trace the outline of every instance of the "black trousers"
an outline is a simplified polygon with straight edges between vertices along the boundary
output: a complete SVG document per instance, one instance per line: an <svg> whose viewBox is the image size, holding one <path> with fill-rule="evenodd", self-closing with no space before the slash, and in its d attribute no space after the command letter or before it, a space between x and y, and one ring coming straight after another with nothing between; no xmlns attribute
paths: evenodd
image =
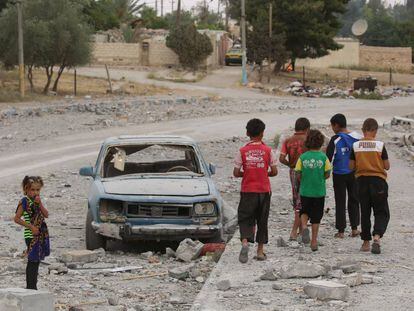
<svg viewBox="0 0 414 311"><path fill-rule="evenodd" d="M386 230L389 222L390 216L388 201L388 184L383 178L370 176L362 176L357 179L357 186L359 199L361 207L361 239L365 241L371 240L373 235L378 235L382 237ZM371 235L371 212L374 211L374 227Z"/></svg>
<svg viewBox="0 0 414 311"><path fill-rule="evenodd" d="M255 233L255 227L257 224L256 242L266 244L268 243L268 221L271 197L271 193L252 193L242 192L238 209L238 220L240 231L240 236L241 240L246 239L251 243L254 243Z"/></svg>
<svg viewBox="0 0 414 311"><path fill-rule="evenodd" d="M38 271L40 262L35 262L29 261L27 262L26 271L26 288L29 289L37 290ZM32 239L28 238L30 239L25 239L25 240L27 247L29 246Z"/></svg>
<svg viewBox="0 0 414 311"><path fill-rule="evenodd" d="M356 230L360 223L360 208L357 195L356 183L355 178L353 173L340 175L341 174L333 174L333 184L335 197L336 215L336 229L341 233L345 232L346 224L346 206L347 204L349 220L352 230ZM348 200L347 197L347 192L348 194Z"/></svg>

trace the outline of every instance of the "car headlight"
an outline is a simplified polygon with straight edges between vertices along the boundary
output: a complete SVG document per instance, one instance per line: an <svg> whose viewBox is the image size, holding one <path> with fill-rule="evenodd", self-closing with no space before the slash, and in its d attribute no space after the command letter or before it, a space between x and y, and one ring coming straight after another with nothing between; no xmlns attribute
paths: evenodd
<svg viewBox="0 0 414 311"><path fill-rule="evenodd" d="M198 203L194 205L194 211L196 215L215 215L216 211L214 203L209 202L207 203Z"/></svg>

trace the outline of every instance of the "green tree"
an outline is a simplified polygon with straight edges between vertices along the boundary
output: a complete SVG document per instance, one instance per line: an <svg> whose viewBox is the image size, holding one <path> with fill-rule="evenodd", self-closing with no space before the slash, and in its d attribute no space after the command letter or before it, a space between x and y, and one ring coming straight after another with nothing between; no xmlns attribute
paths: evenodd
<svg viewBox="0 0 414 311"><path fill-rule="evenodd" d="M25 39L24 40L24 55L27 68L28 78L33 89L32 74L33 67L40 67L45 70L47 81L43 89L43 93L47 93L52 82L55 66L59 67L53 88L56 92L59 80L65 68L85 64L89 61L91 51L90 42L90 32L88 26L82 19L81 8L77 1L65 0L33 0L26 2L23 7ZM13 65L17 64L17 46L16 7L9 7L3 11L0 17L0 27L2 30L0 33L0 60L7 64Z"/></svg>
<svg viewBox="0 0 414 311"><path fill-rule="evenodd" d="M155 9L147 6L144 6L140 12L141 18L143 21L144 27L148 28L149 29L168 29L169 27L169 22L166 18L158 16L157 15Z"/></svg>
<svg viewBox="0 0 414 311"><path fill-rule="evenodd" d="M171 48L178 56L181 65L185 68L189 68L195 71L201 63L214 51L209 37L205 34L200 34L193 24L182 24L172 28L166 40L167 47Z"/></svg>
<svg viewBox="0 0 414 311"><path fill-rule="evenodd" d="M255 21L260 14L261 9L266 11L271 1L274 7L273 22L274 26L280 27L278 32L286 34L285 48L290 53L293 61L297 58L317 58L328 54L330 50L337 50L342 47L335 42L334 38L341 26L338 16L345 12L348 0L273 0L269 1L257 0L251 0L246 3L246 8L247 20L250 25ZM240 19L240 0L230 0L232 18Z"/></svg>
<svg viewBox="0 0 414 311"><path fill-rule="evenodd" d="M7 7L7 4L10 3L10 0L0 0L0 12Z"/></svg>

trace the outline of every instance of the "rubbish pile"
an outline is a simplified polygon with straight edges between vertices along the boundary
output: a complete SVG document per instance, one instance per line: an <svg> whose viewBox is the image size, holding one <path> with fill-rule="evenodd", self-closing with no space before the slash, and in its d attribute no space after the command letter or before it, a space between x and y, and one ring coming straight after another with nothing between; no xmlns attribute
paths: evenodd
<svg viewBox="0 0 414 311"><path fill-rule="evenodd" d="M384 124L384 128L387 133L391 139L391 143L397 146L397 152L401 157L409 160L414 161L414 114L413 114L402 117L398 116L393 117L391 122Z"/></svg>

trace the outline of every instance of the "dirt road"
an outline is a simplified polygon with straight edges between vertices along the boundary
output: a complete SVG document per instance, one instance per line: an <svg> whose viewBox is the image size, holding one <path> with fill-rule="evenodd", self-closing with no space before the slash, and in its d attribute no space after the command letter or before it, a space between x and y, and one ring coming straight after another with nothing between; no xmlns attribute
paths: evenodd
<svg viewBox="0 0 414 311"><path fill-rule="evenodd" d="M93 164L100 144L106 137L124 134L147 135L166 134L191 136L200 142L206 158L218 165L217 181L228 203L235 206L238 198L238 182L231 178L232 161L234 153L243 142L232 137L243 136L246 121L253 117L261 117L267 124L266 139L271 140L276 133L284 132L292 126L298 116L307 116L314 125L326 125L333 113L342 112L348 116L349 121L357 130L361 125L362 120L369 116L377 118L381 124L389 120L395 115L413 113L412 98L400 98L383 101L366 101L327 99L259 99L249 91L249 96L254 102L247 105L237 99L225 105L234 105L232 109L220 110L222 103L212 102L205 105L217 105L210 115L202 115L190 104L182 108L188 112L185 119L152 121L140 124L112 125L106 128L92 129L82 123L92 118L92 114L85 117L77 112L53 115L45 114L1 121L0 136L10 149L2 148L0 152L0 184L1 188L0 207L0 247L10 254L16 254L22 247L22 233L9 219L21 194L19 182L25 174L38 174L45 176L46 184L44 194L51 209L50 229L53 234L54 257L68 249L84 248L84 236L83 231L88 180L78 177L77 172L82 165ZM403 310L407 304L412 303L414 285L411 271L414 252L408 245L412 239L414 228L410 221L414 216L410 206L414 199L412 170L402 161L392 156L393 167L390 175L392 216L390 232L384 242L384 253L378 261L382 275L382 283L358 288L349 304L340 308L365 310L361 302L366 301L369 309L385 306L387 310ZM161 277L146 281L123 282L116 276L102 278L94 275L88 276L78 272L64 276L53 276L41 271L41 287L47 287L63 305L67 305L71 302L103 297L113 292L121 297L120 305L137 310L189 310L202 285L194 280L180 283ZM303 295L291 291L301 285L295 281L284 285L286 290L276 296L271 289L271 284L250 284L266 266L249 264L247 272L233 261L238 246L236 237L230 244L212 279L207 282L196 303L207 297L220 303L211 310L275 310L284 301L287 310L306 310L314 308L331 308L327 305L308 306ZM269 248L271 259L267 264L276 266L299 256L309 260L324 261L341 257L340 252L349 257L368 261L377 266L377 258L361 256L357 250L360 241L345 240L343 246L330 238L333 232L331 214L323 231L325 247L321 247L320 255L300 254L296 248L276 249L273 242ZM286 169L281 169L281 176L273 180L275 190L272 221L273 238L279 235L285 236L290 225L289 186ZM126 253L116 250L107 254L106 262L117 266L126 264L143 265L147 271L163 271L172 265L180 264L160 256L161 264L150 264L135 253ZM4 257L0 254L3 269L0 276L4 286L22 286L25 270L16 272L12 267L21 265L16 257ZM216 274L231 278L237 274L249 276L250 281L238 290L224 296L213 288ZM204 261L200 260L203 271L211 271L212 265L204 267ZM46 127L52 127L54 135L47 135ZM246 289L248 300L239 299ZM105 310L101 308L87 307L83 310ZM177 304L175 295L180 295L182 302ZM272 300L267 304L262 303L264 298ZM177 106L173 103L170 108L172 112ZM332 205L332 191L328 202ZM67 131L68 126L74 129L71 133ZM237 284L239 278L235 277L232 281ZM396 293L390 297L385 294ZM140 309L134 308L139 303Z"/></svg>

